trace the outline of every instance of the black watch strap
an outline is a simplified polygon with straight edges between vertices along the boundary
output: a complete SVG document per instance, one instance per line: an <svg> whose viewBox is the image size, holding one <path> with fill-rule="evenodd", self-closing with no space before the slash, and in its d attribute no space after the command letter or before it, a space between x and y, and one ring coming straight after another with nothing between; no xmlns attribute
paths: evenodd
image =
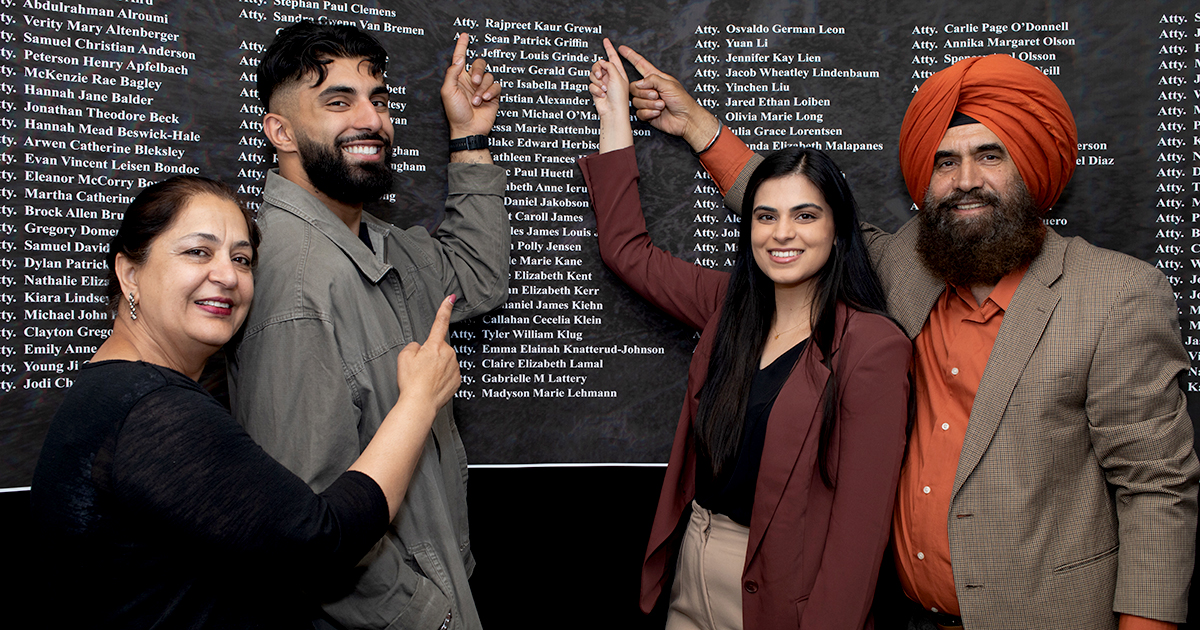
<svg viewBox="0 0 1200 630"><path fill-rule="evenodd" d="M488 136L482 135L473 135L469 136L450 140L449 145L449 151L451 153L470 150L489 149L489 143Z"/></svg>

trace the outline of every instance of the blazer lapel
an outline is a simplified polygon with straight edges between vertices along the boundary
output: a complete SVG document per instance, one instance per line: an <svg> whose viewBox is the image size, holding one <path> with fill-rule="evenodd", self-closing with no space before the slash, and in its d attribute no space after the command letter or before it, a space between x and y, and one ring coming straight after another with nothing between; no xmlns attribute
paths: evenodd
<svg viewBox="0 0 1200 630"><path fill-rule="evenodd" d="M1040 340L1061 296L1050 287L1061 277L1067 242L1048 228L1042 251L1031 264L1006 311L974 401L961 453L951 497L952 501L991 443L1017 383Z"/></svg>
<svg viewBox="0 0 1200 630"><path fill-rule="evenodd" d="M918 219L914 218L901 227L894 235L882 238L884 250L877 260L876 268L888 300L888 310L901 325L910 339L914 339L921 331L940 295L945 291L946 283L929 272L916 252L916 242L919 231Z"/></svg>
<svg viewBox="0 0 1200 630"><path fill-rule="evenodd" d="M831 372L821 363L823 356L812 343L805 349L779 393L770 413L756 487L746 558L744 566L748 566L755 555L789 484L803 483L811 484L818 474L815 467L820 420L817 416L819 400ZM846 313L845 307L839 306L835 338L841 333ZM791 490L792 497L807 495L807 487L801 493Z"/></svg>

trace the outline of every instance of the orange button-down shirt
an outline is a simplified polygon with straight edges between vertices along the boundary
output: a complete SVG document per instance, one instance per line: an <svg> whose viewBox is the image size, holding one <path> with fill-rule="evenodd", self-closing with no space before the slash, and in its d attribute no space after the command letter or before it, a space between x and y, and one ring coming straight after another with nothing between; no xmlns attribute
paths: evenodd
<svg viewBox="0 0 1200 630"><path fill-rule="evenodd" d="M916 398L916 417L901 475L893 526L897 570L906 595L927 609L954 615L960 615L953 577L948 536L948 517L952 490L974 400L1006 310L1026 270L1025 266L1004 276L980 306L968 288L947 286L914 343L914 394Z"/></svg>

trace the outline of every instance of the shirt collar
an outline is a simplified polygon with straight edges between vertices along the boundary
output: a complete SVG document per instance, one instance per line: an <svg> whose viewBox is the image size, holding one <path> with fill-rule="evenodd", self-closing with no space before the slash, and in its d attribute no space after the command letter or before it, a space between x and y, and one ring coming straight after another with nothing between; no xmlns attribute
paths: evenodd
<svg viewBox="0 0 1200 630"><path fill-rule="evenodd" d="M372 283L378 283L392 266L384 262L384 256L378 256L361 241L358 235L350 231L341 219L316 198L300 186L280 175L277 168L268 171L263 193L264 202L293 215L309 224L341 250ZM386 239L390 226L364 211L361 220L370 233L381 235L382 239L373 243L382 244Z"/></svg>
<svg viewBox="0 0 1200 630"><path fill-rule="evenodd" d="M1028 264L1025 264L1003 276L990 293L984 304L977 305L978 309L984 307L988 301L992 302L1002 311L1006 311L1028 269ZM975 299L969 287L958 286L948 284L948 289L954 292L969 305L975 305Z"/></svg>

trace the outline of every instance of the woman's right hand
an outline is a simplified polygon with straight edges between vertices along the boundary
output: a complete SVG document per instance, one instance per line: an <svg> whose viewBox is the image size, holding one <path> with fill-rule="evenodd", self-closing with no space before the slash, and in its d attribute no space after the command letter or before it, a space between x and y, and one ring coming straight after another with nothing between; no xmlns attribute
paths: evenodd
<svg viewBox="0 0 1200 630"><path fill-rule="evenodd" d="M461 379L455 351L445 342L455 295L446 298L440 306L425 344L410 343L400 353L397 360L397 381L400 388L400 396L363 452L349 468L367 475L377 483L387 500L390 520L396 516L439 409L447 403L460 385Z"/></svg>
<svg viewBox="0 0 1200 630"><path fill-rule="evenodd" d="M452 308L456 297L452 295L442 301L426 342L422 344L412 342L401 351L397 359L397 378L401 398L412 396L415 400L433 402L436 409L448 403L460 385L461 377L455 351L446 341Z"/></svg>
<svg viewBox="0 0 1200 630"><path fill-rule="evenodd" d="M591 81L589 89L600 120L600 130L599 149L601 153L632 146L633 142L630 119L629 102L629 82L620 57L608 38L604 38L603 42L608 58L598 60L593 64L589 77Z"/></svg>

